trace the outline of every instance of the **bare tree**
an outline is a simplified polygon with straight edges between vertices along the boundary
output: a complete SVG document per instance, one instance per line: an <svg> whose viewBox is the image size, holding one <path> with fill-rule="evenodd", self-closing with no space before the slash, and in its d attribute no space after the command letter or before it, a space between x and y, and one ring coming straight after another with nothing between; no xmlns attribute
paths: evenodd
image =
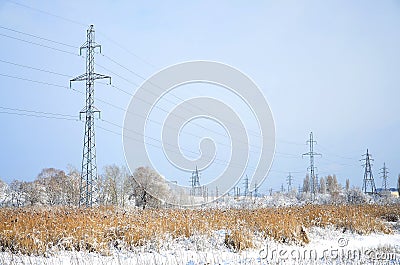
<svg viewBox="0 0 400 265"><path fill-rule="evenodd" d="M65 195L65 203L70 206L73 205L78 205L79 203L80 191L80 175L79 171L75 168L69 164L68 168L68 172L66 176L66 181L64 189Z"/></svg>
<svg viewBox="0 0 400 265"><path fill-rule="evenodd" d="M336 175L328 175L327 178L326 182L327 190L330 194L339 192L340 190L341 189L339 184L338 183Z"/></svg>
<svg viewBox="0 0 400 265"><path fill-rule="evenodd" d="M398 182L397 184L398 194L400 198L400 173L398 176Z"/></svg>
<svg viewBox="0 0 400 265"><path fill-rule="evenodd" d="M363 204L367 202L368 200L367 196L358 188L351 188L347 193L347 203L352 204Z"/></svg>
<svg viewBox="0 0 400 265"><path fill-rule="evenodd" d="M0 204L3 205L1 206L6 205L8 198L8 192L9 188L7 184L2 180L0 178Z"/></svg>
<svg viewBox="0 0 400 265"><path fill-rule="evenodd" d="M105 171L103 178L103 182L104 202L106 204L118 205L123 207L125 205L125 201L127 196L127 191L128 187L126 184L128 176L127 171L125 167L119 167L115 165L105 166L104 172Z"/></svg>
<svg viewBox="0 0 400 265"><path fill-rule="evenodd" d="M333 201L337 202L340 198L340 195L341 187L338 182L337 179L336 175L330 176L332 175L328 175L327 178L327 190L331 196Z"/></svg>
<svg viewBox="0 0 400 265"><path fill-rule="evenodd" d="M24 200L23 184L22 182L17 180L13 180L10 184L11 201L11 205L15 207L18 207L23 206Z"/></svg>
<svg viewBox="0 0 400 265"><path fill-rule="evenodd" d="M322 194L325 194L326 192L326 188L325 179L326 178L322 177L320 179L320 191L318 191Z"/></svg>
<svg viewBox="0 0 400 265"><path fill-rule="evenodd" d="M350 183L349 179L346 179L346 186L345 187L347 193L350 189Z"/></svg>
<svg viewBox="0 0 400 265"><path fill-rule="evenodd" d="M25 200L25 203L31 206L32 206L41 202L40 186L38 182L36 181L32 181L34 182L22 182L21 184L21 188L23 192Z"/></svg>
<svg viewBox="0 0 400 265"><path fill-rule="evenodd" d="M126 202L127 202L129 195L129 191L130 189L129 184L129 180L130 174L127 168L123 166L122 166L120 170L120 181L118 185L119 193L119 202L120 206L124 207Z"/></svg>
<svg viewBox="0 0 400 265"><path fill-rule="evenodd" d="M104 181L104 189L103 191L105 195L105 200L104 202L107 206L107 204L118 205L118 200L117 183L117 179L119 176L119 169L117 166L113 165L111 166L106 166L105 168Z"/></svg>
<svg viewBox="0 0 400 265"><path fill-rule="evenodd" d="M135 202L137 206L141 206L144 210L147 206L154 207L160 207L165 200L170 194L170 190L168 185L164 178L160 176L157 172L153 170L148 167L140 167L135 170L134 174L130 177L129 181L131 188L132 192L131 197L135 197Z"/></svg>
<svg viewBox="0 0 400 265"><path fill-rule="evenodd" d="M333 178L333 190L338 191L340 191L341 188L340 187L339 183L338 183L336 175L334 173Z"/></svg>
<svg viewBox="0 0 400 265"><path fill-rule="evenodd" d="M49 205L56 205L65 204L65 194L66 180L66 176L64 171L52 168L44 168L38 176L37 180L43 188L45 200Z"/></svg>

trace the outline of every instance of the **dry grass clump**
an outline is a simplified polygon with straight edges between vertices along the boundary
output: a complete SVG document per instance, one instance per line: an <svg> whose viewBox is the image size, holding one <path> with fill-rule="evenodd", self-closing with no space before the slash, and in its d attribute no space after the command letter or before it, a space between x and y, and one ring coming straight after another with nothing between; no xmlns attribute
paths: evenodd
<svg viewBox="0 0 400 265"><path fill-rule="evenodd" d="M235 250L241 250L253 247L253 239L255 235L272 238L282 243L301 244L310 243L305 229L314 226L323 227L332 226L338 229L363 234L374 232L390 233L390 229L382 221L398 220L400 209L398 205L389 206L367 205L348 206L320 205L308 205L281 208L266 208L254 210L236 209L223 210L213 209L204 210L176 209L157 210L153 209L141 210L136 209L127 211L109 207L82 209L60 207L50 208L0 208L0 246L2 251L10 251L16 253L42 255L55 250L86 251L107 254L113 249L122 249L129 250L155 240L161 240L166 237L175 238L188 238L196 234L211 235L213 231L226 230L225 244Z"/></svg>

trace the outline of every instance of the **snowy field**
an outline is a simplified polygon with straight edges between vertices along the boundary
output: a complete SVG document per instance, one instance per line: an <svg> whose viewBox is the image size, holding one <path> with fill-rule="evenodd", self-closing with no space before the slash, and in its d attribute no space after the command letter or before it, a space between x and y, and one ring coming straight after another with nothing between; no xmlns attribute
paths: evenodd
<svg viewBox="0 0 400 265"><path fill-rule="evenodd" d="M294 196L291 200L284 196L272 196L249 202L242 200L231 200L223 201L213 207L202 209L124 209L116 207L88 209L61 207L42 207L2 208L0 236L0 264L24 265L55 264L122 264L154 265L169 264L185 265L250 264L400 264L400 233L399 204L327 205L300 204ZM303 231L307 238L301 238ZM250 240L251 244L245 244Z"/></svg>
<svg viewBox="0 0 400 265"><path fill-rule="evenodd" d="M224 245L225 231L215 231L211 237L200 236L192 236L187 239L165 239L159 242L155 241L130 251L114 251L106 255L83 252L69 252L65 251L50 253L46 257L38 256L17 255L6 252L0 252L0 264L111 264L142 264L146 265L175 264L189 265L206 264L400 264L400 224L397 222L388 224L396 230L393 234L378 234L362 235L339 231L332 228L312 228L307 231L311 242L305 246L283 244L270 240L261 239L256 240L254 248L238 252L233 251Z"/></svg>

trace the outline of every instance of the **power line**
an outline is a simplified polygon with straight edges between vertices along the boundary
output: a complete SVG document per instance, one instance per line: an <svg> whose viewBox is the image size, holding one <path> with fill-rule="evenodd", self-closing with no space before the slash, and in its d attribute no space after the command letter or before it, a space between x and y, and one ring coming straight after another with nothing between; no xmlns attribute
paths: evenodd
<svg viewBox="0 0 400 265"><path fill-rule="evenodd" d="M70 19L65 17L48 12L37 8L35 8L31 6L23 4L10 0L5 0L16 5L39 12L56 18L61 19L68 22L76 24L82 26L87 27L88 25L75 20Z"/></svg>
<svg viewBox="0 0 400 265"><path fill-rule="evenodd" d="M76 46L71 45L56 41L45 38L32 34L23 32L5 27L1 27L1 28L19 33L37 38L70 47L77 48ZM86 25L85 24L68 19L48 12L25 5L12 1L8 1L15 4L41 12L45 14L59 18L75 23L82 25ZM17 38L2 34L0 35L11 38L21 41L51 49L75 55L77 54L71 52L52 47ZM132 70L126 67L110 57L106 55L101 54L106 58L119 66L133 74L141 79L146 80L146 78ZM121 48L130 53L144 62L150 65L155 66L145 61L135 54L131 52L113 40L112 40L103 34L101 34L105 37L116 44ZM255 136L260 137L260 133L252 130L247 131ZM130 82L137 86L139 86L136 83L132 82L125 78L115 73L113 73L126 81ZM171 95L182 101L184 101L183 99L171 93ZM203 111L205 110L195 105L195 107ZM129 94L131 93L119 89L120 91ZM158 86L152 83L153 86ZM104 68L106 67L100 66ZM235 125L237 124L231 123Z"/></svg>
<svg viewBox="0 0 400 265"><path fill-rule="evenodd" d="M202 125L195 122L192 122L193 125L200 128L224 137L226 137L226 134L214 130ZM183 118L183 117L175 113L161 107L155 104L154 108L156 108L166 113L174 116L179 118ZM115 108L116 108L131 114L138 115L137 113L133 113L129 111L126 109L122 108L101 100L98 101L100 101ZM121 91L122 92L132 96L134 95L122 89L117 86L113 85L109 85L116 89ZM260 150L261 148L260 146L253 144L246 143L249 144L247 145L255 149ZM137 98L137 100L139 100L151 106L154 104L145 100L141 98ZM166 98L163 98L163 100L167 101L175 105L176 103ZM140 116L146 118L146 119L151 121L152 120L147 117L146 117L139 115ZM155 93L151 91L147 91L147 92L151 93ZM99 83L103 85L105 84L101 83ZM228 145L224 144L222 144L226 146ZM294 154L289 154L292 155Z"/></svg>
<svg viewBox="0 0 400 265"><path fill-rule="evenodd" d="M117 65L131 73L141 79L145 81L148 79L146 78L134 71L123 65L117 61L108 56L104 54L101 54L101 55ZM248 130L248 132L253 134L253 135L257 137L261 137L262 136L260 133L253 130ZM177 99L182 102L186 101L182 98L176 95L172 92L169 92L169 94ZM191 104L189 105L191 105L197 109L198 109L204 112L204 113L208 113L208 111L198 106ZM163 90L163 88L152 82L148 81L151 85L162 90ZM146 90L146 92L150 93L156 96L160 96L154 92L150 90ZM238 126L238 125L234 123L229 121L225 121L225 122L233 124L234 126ZM176 104L176 103L170 100L166 99L163 99L170 102L174 104ZM193 113L194 112L186 108L188 110ZM152 104L154 103L149 103Z"/></svg>
<svg viewBox="0 0 400 265"><path fill-rule="evenodd" d="M5 76L7 77L21 80L45 85L59 87L69 89L69 87L52 83L29 79L20 77L12 76L0 73L1 76ZM112 107L118 109L122 111L127 111L126 109L113 104L100 98L96 97L95 98L96 100ZM182 132L184 133L199 138L203 138L195 134L188 132ZM161 123L155 120L151 119L147 117L147 120L162 125ZM85 93L74 88L70 89L74 91L81 94L85 94ZM230 145L224 143L218 142L216 143L230 147ZM249 150L249 152L256 153L258 153L252 150ZM133 113L133 114L142 116L136 113ZM202 126L202 128L207 129L206 127ZM116 125L119 127L123 128L122 126ZM280 152L276 152L277 154L281 154ZM284 154L288 154L286 153L281 153ZM28 116L30 115L26 115L24 116ZM165 125L163 126L167 126L169 125ZM139 132L134 132L137 133Z"/></svg>
<svg viewBox="0 0 400 265"><path fill-rule="evenodd" d="M207 127L202 125L195 122L191 123L198 127L221 136L226 137L226 134L224 134L215 130L208 128ZM151 121L152 120L147 117L145 117L136 113L133 113L125 109L110 103L102 100L99 100L99 101L111 106L115 108L126 112L132 114L140 116L146 118L146 120L150 120ZM157 105L153 107L156 108L166 113L174 116L179 118L183 118L183 117L175 113L165 109ZM120 91L133 96L134 95L114 85L109 85ZM247 143L249 146L255 149L261 149L261 147L257 145ZM154 104L152 103L140 98L136 99L139 100L151 106ZM169 101L171 102L175 104L175 102ZM165 99L163 99L167 101L169 100ZM225 145L227 144L222 144Z"/></svg>
<svg viewBox="0 0 400 265"><path fill-rule="evenodd" d="M76 54L71 52L52 47L45 45L17 38L3 34L0 33L0 36L4 36L31 44L36 45L54 50L71 54L76 55ZM110 57L106 55L102 55L106 58L121 67L125 69L131 73L144 80L146 80L146 78L124 66L115 60ZM133 95L132 94L126 91L115 86L112 86L115 88L129 95ZM129 80L117 74L119 77L135 85L137 85L136 83ZM25 34L35 36L35 37L47 40L48 41L53 41L48 39L36 36L32 34L24 33L22 34ZM180 100L183 102L185 100L177 96L172 93L170 93L171 95ZM226 136L214 130L212 130L214 133L219 134L222 136ZM168 113L170 112L163 109L158 106L155 106L162 110ZM170 100L166 99L163 99L170 102L174 104L176 104L176 103ZM33 67L25 67L28 68L33 69L42 71L38 69ZM198 106L192 105L199 109L203 111L205 111ZM253 145L249 145L255 148L259 148L259 146ZM258 132L254 135L258 137L261 136ZM56 73L49 71L44 71L50 73L57 74ZM153 83L151 83L152 85L157 87L161 88ZM156 95L153 91L148 91L155 95ZM145 102L152 105L154 103ZM204 127L204 126L199 125L199 127L205 128ZM52 42L59 43L61 42L54 41ZM100 67L107 69L105 67L101 66ZM237 126L237 124L233 123L235 126ZM22 66L18 64L14 64L20 66ZM248 131L251 132L251 130ZM7 76L10 77L12 76Z"/></svg>
<svg viewBox="0 0 400 265"><path fill-rule="evenodd" d="M304 143L301 143L289 141L278 139L276 140L282 143L289 144L293 145L304 146Z"/></svg>
<svg viewBox="0 0 400 265"><path fill-rule="evenodd" d="M56 113L38 111L12 108L0 107L1 109L5 109L21 111L27 112L38 113L38 114L15 113L9 112L4 112L0 111L0 113L5 114L17 115L22 116L28 116L32 117L52 119L65 120L80 121L76 118L67 118L75 116L71 115ZM221 165L231 165L235 166L235 164L229 163L225 160L217 158L215 158L216 162L214 163ZM96 127L119 136L122 136L122 134L98 125ZM159 145L153 144L147 141L145 143L156 148L163 148L167 149L172 152L179 154L179 152L175 152L174 150L163 147ZM123 127L111 122L102 119L101 121L111 124L118 127L123 128ZM128 136L124 136L132 140L138 141L142 142L142 139L136 139ZM59 115L64 117L56 117L52 116L38 115L39 114ZM192 151L186 148L181 148L182 150L186 150L193 153L198 154L198 153ZM247 170L255 170L255 168L247 166ZM152 140L162 143L159 139L151 138ZM271 169L270 172L282 172L284 171L279 171ZM150 138L150 137L142 135L146 138ZM299 173L300 171L295 172Z"/></svg>
<svg viewBox="0 0 400 265"><path fill-rule="evenodd" d="M110 61L124 69L131 73L137 77L145 81L148 79L144 77L138 73L134 71L123 65L117 61L110 57L104 54L101 54L102 56L106 58ZM182 102L186 101L185 100L171 92L169 94L177 99ZM251 133L257 137L261 137L262 135L258 132L256 132L252 130L248 130L250 134ZM207 113L207 111L200 107L192 104L191 105L200 110L206 113ZM150 82L148 83L156 87L160 89L164 89L152 82ZM154 95L159 96L154 91L145 91ZM237 124L227 121L226 121L236 126L237 126ZM175 102L165 99L163 99L172 102L173 104L177 104ZM126 80L125 78L122 79Z"/></svg>
<svg viewBox="0 0 400 265"><path fill-rule="evenodd" d="M123 65L109 56L105 54L101 54L101 55L117 65L143 80L147 80L145 77ZM134 85L139 86L137 83L130 80L116 73L111 71L103 66L96 63L97 66L99 66L105 70L110 72L116 75L127 82ZM114 85L110 85L120 91L128 95L134 96L134 94L129 92ZM303 146L304 144L277 139L277 141L289 144ZM257 137L261 137L260 133L253 130L248 130L252 135ZM171 92L169 94L177 99L182 102L186 101L185 100ZM175 105L177 103L167 98L163 97L162 99ZM151 90L146 90L145 92L158 96L159 95ZM191 104L189 104L200 110L207 112L207 111L198 106ZM149 82L152 85L160 89L163 89L155 83ZM141 99L138 99L148 104L152 105L153 103L148 102ZM170 112L166 110L157 106L154 106L168 113ZM259 146L251 145L255 148L259 148ZM298 157L297 155L289 154L289 155ZM232 124L236 126L237 124L230 122ZM190 110L185 108L191 112Z"/></svg>
<svg viewBox="0 0 400 265"><path fill-rule="evenodd" d="M21 113L6 111L0 111L0 114L4 114L20 116L32 117L41 118L52 119L63 120L80 121L76 118L74 119L72 118L63 117L49 116L41 115L37 114L25 113Z"/></svg>
<svg viewBox="0 0 400 265"><path fill-rule="evenodd" d="M26 81L41 84L69 89L69 87L52 83L29 79L0 73L0 76ZM127 109L123 108L99 98L95 97L96 100L119 110L130 113ZM207 127L197 124L196 125L198 126L209 131L211 131ZM85 94L84 93L76 89L72 88L71 89L81 94ZM170 113L168 111L158 106L154 106L168 113ZM155 122L158 124L161 124L158 122L153 120L146 117L147 120ZM218 132L214 131L214 132L224 136L226 136ZM149 104L151 104L146 101L141 99L139 99ZM228 145L223 143L219 143L223 145L230 146ZM136 113L132 114L138 115L142 117L144 117ZM176 114L175 115L179 117L181 117ZM114 86L112 86L116 88L118 87Z"/></svg>
<svg viewBox="0 0 400 265"><path fill-rule="evenodd" d="M108 37L103 33L100 30L99 34L103 36L106 39L121 49L130 54L144 63L154 68L159 68L153 64L142 58L138 55L129 50L117 42L113 39Z"/></svg>
<svg viewBox="0 0 400 265"><path fill-rule="evenodd" d="M145 137L143 138L148 138L160 143L161 143L161 145L157 145L149 142L148 141L144 141L145 145L149 145L159 149L164 149L177 154L181 154L180 152L163 146L163 142L161 140L157 139L138 133L138 135ZM236 163L230 163L229 161L222 159L218 158L210 157L209 158L213 159L213 163L224 166L231 166L241 168L241 165L240 165ZM108 129L107 129L96 124L96 127L114 134L120 136L122 136L122 134L118 132ZM131 140L139 142L143 142L143 139L138 139L125 135L123 136ZM248 166L247 165L246 170L254 171L257 169L254 167ZM180 148L183 150L189 150L187 151L195 154L199 154L186 148ZM167 144L165 145L169 145L171 144ZM104 121L106 120L101 120Z"/></svg>
<svg viewBox="0 0 400 265"><path fill-rule="evenodd" d="M51 86L59 87L64 88L69 88L66 86L60 85L52 83L40 81L31 79L25 78L20 77L6 74L0 73L0 76L8 77L9 78L21 80L36 83Z"/></svg>
<svg viewBox="0 0 400 265"><path fill-rule="evenodd" d="M154 147L160 148L164 148L170 151L175 153L180 154L180 152L176 152L172 149L165 148L164 145L169 146L173 146L175 145L169 143L165 143L160 140L150 136L145 135L142 133L132 130L125 128L122 126L104 119L100 120L116 127L130 131L140 136L153 141L160 143L160 145L151 145ZM224 165L232 165L232 163L229 163L229 161L214 157L207 157L214 160L215 161L221 161L221 163L217 163L217 164ZM180 147L181 150L198 155L199 155L199 152L195 152L190 149L186 147ZM247 169L251 169L255 170L257 168L248 166ZM112 132L121 136L122 136L122 134L114 132ZM136 141L140 141L142 142L144 140L134 139ZM125 134L124 137L131 138ZM145 141L146 145L147 144L149 143Z"/></svg>
<svg viewBox="0 0 400 265"><path fill-rule="evenodd" d="M102 119L101 120L103 121L114 126L122 129L127 130L136 134L160 143L163 145L167 145L174 146L174 145L169 143L165 143L160 140L150 136L145 135L139 132L125 128L124 127L112 122ZM188 152L192 153L196 155L199 155L199 153L193 151L188 148L179 148L181 149ZM212 156L211 158L213 158Z"/></svg>
<svg viewBox="0 0 400 265"><path fill-rule="evenodd" d="M230 163L229 161L221 159L216 158L212 158L214 159L213 163L224 166L231 166L241 168L241 165L234 163ZM144 142L145 144L159 149L164 149L176 154L182 154L178 151L167 148L164 146L156 145L152 143L145 141ZM96 127L100 129L111 133L120 136L122 136L122 134L109 129L103 127L97 124L96 123ZM139 142L143 142L143 139L138 139L124 135L124 137L129 138L127 139ZM247 165L246 170L253 172L257 169L256 168L248 166ZM160 140L152 138L156 141L161 142ZM143 137L147 138L149 137L145 136ZM180 149L184 150L184 147ZM192 152L194 151L190 151L188 152Z"/></svg>
<svg viewBox="0 0 400 265"><path fill-rule="evenodd" d="M46 112L30 110L23 109L17 108L1 107L0 105L0 109L15 111L24 112L39 114L49 115L58 116L68 117L72 118L76 118L76 116L72 115L62 114L58 113Z"/></svg>
<svg viewBox="0 0 400 265"><path fill-rule="evenodd" d="M70 77L72 76L68 75L52 71L45 70L43 69L30 66L20 64L12 62L7 61L0 59L0 62L16 66L29 69L43 72L48 73L65 77Z"/></svg>
<svg viewBox="0 0 400 265"><path fill-rule="evenodd" d="M72 48L79 49L79 47L72 45L56 41L42 37L38 36L33 34L27 33L13 29L7 27L1 26L0 27L1 28L10 31L14 32L28 36L33 37L38 39L43 40L57 44Z"/></svg>
<svg viewBox="0 0 400 265"><path fill-rule="evenodd" d="M11 0L5 0L7 1L14 4L43 14L63 20L80 26L86 27L89 25L88 24L62 16L53 13L24 4L19 3ZM122 50L132 55L144 63L154 68L158 68L157 67L138 55L129 50L119 43L113 39L107 36L99 30L98 34L102 35L104 38L112 43Z"/></svg>
<svg viewBox="0 0 400 265"><path fill-rule="evenodd" d="M139 84L136 83L120 75L105 67L97 63L95 63L95 65L114 75L131 84L135 86L139 87ZM133 94L124 91L125 93L129 93L129 95L131 95L132 97Z"/></svg>
<svg viewBox="0 0 400 265"><path fill-rule="evenodd" d="M287 171L279 170L271 169L270 172L285 173L287 173ZM299 170L295 171L293 170L289 172L294 173L302 173L305 171L303 170Z"/></svg>
<svg viewBox="0 0 400 265"><path fill-rule="evenodd" d="M117 87L112 85L114 87L122 92L123 92L129 95L133 95L131 93L118 89ZM35 82L39 82L37 81L31 80L20 78L19 79L27 81ZM43 84L49 85L53 85L55 84L51 84L44 82L40 82ZM127 111L122 108L119 108L122 110ZM58 85L54 85L59 87L61 86ZM15 78L17 77L13 77L11 78ZM105 103L105 101L102 102ZM277 152L278 154L280 153L278 152ZM5 76L7 75L2 75ZM44 13L46 13L45 11ZM51 13L50 15L52 15ZM55 17L57 17L56 15ZM82 25L84 25L83 23ZM29 35L28 33L27 35ZM57 43L56 41L55 43ZM10 77L9 75L8 77ZM283 152L282 154L284 154ZM127 51L128 53L128 50Z"/></svg>
<svg viewBox="0 0 400 265"><path fill-rule="evenodd" d="M10 78L24 81L29 82L40 84L43 84L49 86L58 87L70 90L74 90L73 91L84 95L85 93L74 88L70 88L70 87L53 83L46 82L30 79L14 76L0 73L0 76L2 76ZM118 106L112 104L100 99L96 98L98 100L103 102L103 103L111 105L115 107L116 108L118 108ZM123 110L125 109L121 108L119 108Z"/></svg>
<svg viewBox="0 0 400 265"><path fill-rule="evenodd" d="M46 82L30 79L0 73L0 76L4 76L6 77L20 80L25 81L52 86L70 89L69 87L52 83ZM95 97L96 100L119 110L130 113L127 109L123 108L111 103L97 97ZM162 125L160 122L150 119L146 117L147 120L154 122L158 124ZM76 89L72 88L71 87L72 90L81 94L85 94L84 93ZM206 127L202 126L200 128L207 129ZM224 145L229 146L229 145L222 143L218 143ZM144 117L136 113L132 114L138 115L142 117ZM161 109L163 109L158 106L155 106ZM195 134L191 134L191 135L196 136ZM184 132L187 133L189 132Z"/></svg>
<svg viewBox="0 0 400 265"><path fill-rule="evenodd" d="M6 37L12 39L27 43L50 49L61 52L77 56L81 57L80 56L75 53L68 51L53 47L38 43L30 41L15 37L0 33L0 36Z"/></svg>
<svg viewBox="0 0 400 265"><path fill-rule="evenodd" d="M6 61L2 60L0 60L1 62L10 64L35 70L62 76L70 77L70 75L67 75L55 72L42 69L24 65L19 64ZM60 87L65 87L56 84L52 84L47 82L38 81L24 78L13 76L5 74L0 74L1 75L6 77L18 79L33 82L42 84L55 86ZM110 85L120 91L129 95L133 95L133 94L114 85ZM276 154L281 155L286 155L295 157L295 155L291 154L276 152ZM124 79L126 81L133 83L133 84L138 85L137 84L119 75L119 77ZM116 106L105 101L101 101L111 106L116 107ZM36 36L36 37L51 41L51 40L44 38ZM159 106L155 106L162 110L167 111L164 109L159 107ZM118 108L121 110L126 111L126 109L122 108ZM144 77L140 75L136 75L142 78L144 78ZM200 126L203 128L209 130L209 128L204 128L204 126ZM34 36L34 35L26 33L23 34L25 34ZM290 142L292 144L297 144L298 143L294 143ZM256 148L259 146L257 146L252 145ZM61 43L59 42L53 41L56 43ZM123 67L127 70L129 68ZM179 97L176 98L183 100ZM107 56L110 60L111 58ZM106 67L100 66L101 67L105 68ZM281 140L280 140L282 142L286 142ZM43 47L47 47L49 46L45 46ZM115 60L112 61L116 62Z"/></svg>
<svg viewBox="0 0 400 265"><path fill-rule="evenodd" d="M32 82L36 83L45 84L51 86L53 86L70 89L68 87L56 84L50 83L34 80L18 77L12 76L12 78L20 79L20 80ZM99 101L112 106L121 110L126 111L126 109L120 107L108 102L98 98L95 99ZM105 130L110 132L121 136L123 134L117 133L115 132L102 127L101 129ZM218 163L216 164L224 165L228 165L227 160L217 159L222 161L226 163ZM81 94L85 94L84 93L76 89L72 88L72 90ZM271 168L270 172L279 172L284 173L284 171L280 171L272 169ZM146 144L159 148L159 146L146 142ZM26 116L34 116L29 114L27 115L19 114L15 114L15 115ZM293 173L300 173L303 171L293 171ZM77 119L62 118L62 119L77 120ZM148 119L151 121L162 124L154 120ZM247 169L252 169L256 169L252 167L247 167ZM121 128L123 128L123 127L119 125L115 125ZM198 137L195 133L191 135ZM134 139L138 141L142 141L143 140ZM53 118L51 117L43 117L46 118ZM11 113L9 114L13 114L15 113ZM281 152L277 152L278 154ZM147 137L149 136L144 136ZM286 154L288 153L283 153Z"/></svg>
<svg viewBox="0 0 400 265"><path fill-rule="evenodd" d="M160 123L160 122L149 118L139 114L130 112L128 110L115 105L100 99L96 98L99 101L110 106L121 110L140 117L146 118L146 120L150 121L163 126L168 127L170 127L168 125ZM106 84L99 82L99 84L110 86L126 94L133 96L134 94L122 89L117 86L113 84ZM275 151L275 154L286 156L290 156L293 158L298 158L298 155ZM200 125L196 123L193 123L197 126L201 128L218 134L224 136L226 135L224 135L215 131ZM169 113L171 113L169 111L159 106L155 106L155 108L157 108L164 112ZM199 136L188 132L182 132L196 137L201 138L203 138ZM260 147L255 145L249 144L250 147L253 147L257 149L260 149ZM142 99L137 98L140 100L145 103L150 105L151 103ZM220 142L216 142L222 145L229 146L231 146ZM259 153L254 151L250 150L248 152ZM178 117L180 117L180 116L176 114L172 114Z"/></svg>
<svg viewBox="0 0 400 265"><path fill-rule="evenodd" d="M69 88L69 87L52 83L35 80L14 76L9 75L0 73L0 75L11 78L30 82L52 86L69 89L71 89L78 93L83 94L85 93L74 88ZM164 126L169 127L169 125L163 124L161 122L139 114L130 112L126 109L116 105L97 97L95 97L96 100L102 103L112 107L119 110L135 115L146 118L149 121ZM297 155L277 151L275 152L277 155L290 156L296 159ZM185 131L182 133L189 135L199 138L203 138L196 134ZM119 88L119 87L111 84L110 86L118 90L120 90L127 94L132 95L132 94ZM204 126L196 124L201 128L210 131L210 129ZM230 145L217 141L218 144L230 147ZM168 113L168 111L164 109L159 106L154 106L157 108ZM253 150L249 150L249 152L254 153L259 153ZM46 70L40 69L36 69L46 72L51 72ZM64 76L70 76L60 73L55 73ZM257 146L249 145L249 146L258 148ZM142 100L146 103L151 104L146 101ZM98 83L104 85L104 83ZM223 135L220 132L219 134ZM10 63L13 64L15 63Z"/></svg>
<svg viewBox="0 0 400 265"><path fill-rule="evenodd" d="M133 94L125 90L118 87L113 84L99 82L97 83L102 85L109 86L110 86L123 93L130 96L133 96ZM112 74L113 74L113 72L109 72Z"/></svg>
<svg viewBox="0 0 400 265"><path fill-rule="evenodd" d="M0 36L3 36L35 45L51 49L58 51L76 55L76 54L71 52L52 47L45 45L17 38L3 34L0 33ZM140 78L144 80L146 80L146 78L135 72L124 66L110 57L102 54L104 57L123 68ZM115 88L127 94L132 95L132 94L126 91L115 86L112 86ZM117 74L119 77L135 85L137 85L136 83L132 82L125 78ZM171 93L171 95L182 101L184 101L185 100ZM219 134L222 136L226 136L225 135L213 130L214 133ZM168 111L163 109L158 106L155 106L162 110L168 113L170 112ZM165 100L169 101L174 104L176 104L175 102L165 99ZM152 83L153 86L157 86L159 89L160 87ZM253 145L254 148L260 148L257 146ZM200 109L202 110L200 107L196 106L195 107ZM199 127L206 128L203 126L199 125ZM150 91L152 94L156 94L154 92ZM34 69L33 67L26 67L29 68ZM152 103L146 102L147 103L152 105ZM39 38L45 39L46 38L38 37ZM43 82L44 85L47 82ZM106 68L102 66L99 67L102 67L106 69ZM139 99L140 100L144 101L145 100ZM27 34L29 33L25 33L23 34ZM15 78L17 77L13 77L11 78ZM256 136L260 136L259 134ZM232 123L235 125L237 124ZM58 43L60 42L55 42ZM14 64L17 65L19 64ZM2 75L5 76L7 75ZM10 77L12 76L7 76ZM23 80L25 79L20 79Z"/></svg>
<svg viewBox="0 0 400 265"><path fill-rule="evenodd" d="M145 80L145 78L136 73L124 66L119 63L108 56L101 54L110 60L118 65L134 74L139 77ZM197 123L193 122L196 126L214 133L225 137L226 135L201 125ZM131 93L112 84L107 84L99 83L104 85L108 85L128 95L133 96L135 95ZM163 108L159 106L155 105L154 107L166 113L171 114L179 118L183 118L181 116L176 114L177 113L170 113L170 111ZM117 74L116 73L109 70L110 72L115 74L122 79L130 83L138 86L136 83ZM106 104L129 113L132 113L124 109L116 106L103 101L103 103L107 103ZM151 106L154 104L152 103L140 98L136 98L139 100ZM169 99L164 97L163 100L164 100L171 103L175 105L177 103ZM170 93L170 94L183 102L185 100L177 96L172 93ZM261 149L259 146L250 144L248 145L250 146L257 149ZM150 93L157 96L156 92L146 90L146 92ZM96 63L97 66L99 66L104 69L107 70L107 68ZM157 87L161 88L153 83L151 83L152 85ZM194 107L196 107L200 109L200 107L196 106ZM231 123L235 125L237 124ZM148 119L147 116L146 119ZM256 135L259 136L261 135Z"/></svg>
<svg viewBox="0 0 400 265"><path fill-rule="evenodd" d="M336 154L331 151L326 147L320 144L317 145L322 149L325 150L324 153L327 153L338 158L349 160L354 160L357 158L355 157L347 157L339 155Z"/></svg>
<svg viewBox="0 0 400 265"><path fill-rule="evenodd" d="M132 70L127 67L126 67L117 61L108 56L104 54L101 54L102 56L106 58L110 61L114 63L124 69L141 79L144 80L148 79L146 78ZM156 87L161 88L157 86L152 83L151 84Z"/></svg>

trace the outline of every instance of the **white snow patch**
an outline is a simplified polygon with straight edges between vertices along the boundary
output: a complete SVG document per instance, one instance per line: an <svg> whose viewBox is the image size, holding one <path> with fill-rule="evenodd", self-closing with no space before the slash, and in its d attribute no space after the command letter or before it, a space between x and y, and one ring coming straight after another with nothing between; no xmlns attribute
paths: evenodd
<svg viewBox="0 0 400 265"><path fill-rule="evenodd" d="M211 236L197 235L187 238L181 238L177 239L167 238L159 242L151 242L144 246L136 248L130 251L113 251L110 257L95 253L62 251L48 257L43 257L20 255L4 252L0 253L0 264L46 264L50 265L57 264L116 264L121 265L130 264L147 265L176 264L181 265L220 264L352 264L400 264L400 231L389 235L377 233L368 235L361 235L348 232L343 233L332 228L320 228L314 227L307 231L311 242L305 246L281 244L269 239L255 238L255 244L256 248L238 252L233 251L224 245L225 230L215 231ZM354 258L346 256L349 252L353 254L362 253Z"/></svg>

